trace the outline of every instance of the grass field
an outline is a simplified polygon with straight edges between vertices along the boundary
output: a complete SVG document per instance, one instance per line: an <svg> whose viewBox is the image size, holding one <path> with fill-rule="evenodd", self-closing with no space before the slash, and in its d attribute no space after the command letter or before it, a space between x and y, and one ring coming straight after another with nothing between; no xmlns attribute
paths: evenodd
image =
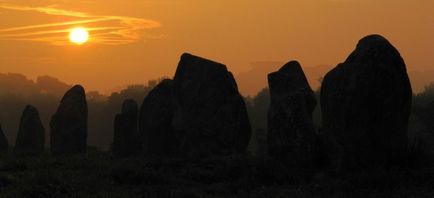
<svg viewBox="0 0 434 198"><path fill-rule="evenodd" d="M260 198L293 197L434 197L434 169L425 164L416 168L412 168L364 172L348 175L340 175L328 173L324 171L310 171L294 170L278 162L266 157L225 157L194 160L169 159L164 160L139 158L115 159L109 153L91 149L85 154L53 157L49 153L38 156L17 158L10 153L4 153L0 159L0 197L145 197L256 197Z"/></svg>

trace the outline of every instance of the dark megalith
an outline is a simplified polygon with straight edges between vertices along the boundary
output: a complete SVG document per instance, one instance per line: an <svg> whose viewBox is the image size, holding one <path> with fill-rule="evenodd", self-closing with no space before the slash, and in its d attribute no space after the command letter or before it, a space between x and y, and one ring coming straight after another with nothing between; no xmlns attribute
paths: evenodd
<svg viewBox="0 0 434 198"><path fill-rule="evenodd" d="M16 142L14 149L14 153L21 155L28 155L41 153L44 151L45 139L45 129L40 119L39 113L37 109L31 105L27 105L24 110L22 114L19 126Z"/></svg>
<svg viewBox="0 0 434 198"><path fill-rule="evenodd" d="M86 150L87 144L88 116L88 109L84 87L76 85L67 92L62 99L56 113L52 117L50 123L50 129L51 127L50 136L51 152L54 154L65 154L83 152Z"/></svg>
<svg viewBox="0 0 434 198"><path fill-rule="evenodd" d="M138 110L138 106L136 102L132 99L128 99L123 102L122 109L122 113L115 115L114 126L114 135L112 147L112 152L114 156L121 157L126 157L134 155L141 153L141 146L139 137L137 124Z"/></svg>
<svg viewBox="0 0 434 198"><path fill-rule="evenodd" d="M183 154L190 156L212 155L213 154L222 155L245 152L251 135L251 129L244 100L238 91L238 88L233 76L227 69L225 65L188 54L183 54L177 68L174 80L174 97L176 106L172 123L173 128L180 141L180 149Z"/></svg>
<svg viewBox="0 0 434 198"><path fill-rule="evenodd" d="M227 70L225 65L188 54L183 54L179 63L173 80L165 80L150 93L145 99L141 109L140 126L147 152L156 153L170 153L181 156L191 157L215 155L226 155L245 152L251 135L251 129L244 101L238 90L236 83L231 73Z"/></svg>
<svg viewBox="0 0 434 198"><path fill-rule="evenodd" d="M390 165L395 161L406 147L407 143L407 132L408 122L411 105L412 91L404 61L397 50L384 38L378 35L370 35L360 40L356 48L345 61L326 74L322 84L321 93L321 104L323 116L323 126L332 163L337 169L378 167Z"/></svg>
<svg viewBox="0 0 434 198"><path fill-rule="evenodd" d="M0 125L0 152L2 152L7 151L9 146L8 141L2 129L1 123Z"/></svg>
<svg viewBox="0 0 434 198"><path fill-rule="evenodd" d="M269 85L271 102L268 114L268 150L270 155L282 159L287 159L294 163L301 165L311 165L312 161L315 141L315 129L312 117L313 111L316 105L316 100L313 92L299 63L295 61L291 61L285 65L278 71L268 75L268 81Z"/></svg>
<svg viewBox="0 0 434 198"><path fill-rule="evenodd" d="M156 157L171 157L179 155L179 144L177 138L176 138L172 128L172 121L174 109L173 92L173 80L165 79L152 90L144 100L142 106L141 106L139 122L142 136L143 148L146 155Z"/></svg>

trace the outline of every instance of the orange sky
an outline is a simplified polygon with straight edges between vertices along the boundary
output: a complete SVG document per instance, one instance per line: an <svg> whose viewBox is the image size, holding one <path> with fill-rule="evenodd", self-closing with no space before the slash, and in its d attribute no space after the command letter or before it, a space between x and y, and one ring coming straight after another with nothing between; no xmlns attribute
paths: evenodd
<svg viewBox="0 0 434 198"><path fill-rule="evenodd" d="M0 73L11 72L21 73L33 78L39 75L52 75L70 84L81 83L89 90L99 90L104 92L123 85L138 83L163 76L173 76L181 52L188 52L226 64L235 75L249 71L252 62L265 61L286 62L293 59L299 60L303 67L314 67L320 65L335 65L345 59L360 38L368 34L376 33L384 35L397 47L406 61L409 70L434 70L434 0L238 0L218 0L213 1L195 0L72 0L4 1L0 0ZM93 29L90 42L79 46L67 42L67 30L78 25Z"/></svg>

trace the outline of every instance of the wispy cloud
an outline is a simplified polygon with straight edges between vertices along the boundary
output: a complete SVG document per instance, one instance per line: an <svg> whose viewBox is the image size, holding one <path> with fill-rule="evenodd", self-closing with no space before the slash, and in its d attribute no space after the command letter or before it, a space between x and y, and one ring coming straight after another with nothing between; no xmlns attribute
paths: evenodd
<svg viewBox="0 0 434 198"><path fill-rule="evenodd" d="M0 40L11 40L32 41L47 42L58 45L68 44L67 34L72 27L79 26L85 26L91 35L91 40L93 43L113 45L127 44L139 41L145 38L143 35L143 30L157 28L161 26L161 25L158 21L146 19L124 16L108 16L94 15L87 13L57 8L48 6L46 7L34 7L18 5L14 4L0 3L0 9L27 12L37 12L42 14L51 15L70 17L75 19L67 21L55 23L35 24L31 24L24 26L12 27L0 29Z"/></svg>

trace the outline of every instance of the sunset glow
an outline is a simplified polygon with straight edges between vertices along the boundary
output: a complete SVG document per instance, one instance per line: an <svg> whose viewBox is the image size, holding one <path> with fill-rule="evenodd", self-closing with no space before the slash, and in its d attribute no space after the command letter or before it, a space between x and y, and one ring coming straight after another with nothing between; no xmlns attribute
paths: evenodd
<svg viewBox="0 0 434 198"><path fill-rule="evenodd" d="M80 45L86 43L89 39L89 35L88 31L84 28L78 27L80 28L75 28L71 30L69 35L69 39L72 43Z"/></svg>
<svg viewBox="0 0 434 198"><path fill-rule="evenodd" d="M58 1L48 0L28 1L0 0L0 73L16 72L34 80L39 76L47 75L56 77L68 83L79 83L89 89L109 94L114 90L129 84L142 83L165 76L171 76L178 62L180 54L187 52L224 63L232 72L241 92L245 95L255 96L262 88L267 86L267 74L277 69L290 60L298 60L302 65L313 88L317 89L324 74L344 60L360 38L370 34L379 34L384 36L397 47L406 61L415 92L421 92L425 85L434 78L434 57L431 52L434 47L434 0L413 1L409 0L394 1L390 0L317 0L313 1L291 0L277 0L273 1L259 0L253 2L224 0L218 1L185 0L181 1L131 0L122 1L106 0L79 1L67 0ZM71 30L78 27L86 28L89 36L87 42L75 42L70 39ZM100 71L106 72L102 78Z"/></svg>

